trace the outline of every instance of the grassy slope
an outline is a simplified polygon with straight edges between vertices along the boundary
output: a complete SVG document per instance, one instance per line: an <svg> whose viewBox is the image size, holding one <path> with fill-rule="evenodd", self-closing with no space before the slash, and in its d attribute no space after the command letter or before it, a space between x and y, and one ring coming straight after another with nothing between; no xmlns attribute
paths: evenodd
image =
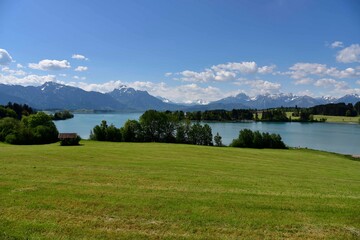
<svg viewBox="0 0 360 240"><path fill-rule="evenodd" d="M26 237L38 239L147 238L233 239L238 238L260 239L289 238L299 239L306 238L358 239L360 235L360 162L351 160L346 157L329 153L307 150L263 150L222 148L150 143L146 144L116 143L108 143L85 141L83 146L75 147L61 147L57 144L38 146L13 146L0 144L0 238L22 238Z"/></svg>

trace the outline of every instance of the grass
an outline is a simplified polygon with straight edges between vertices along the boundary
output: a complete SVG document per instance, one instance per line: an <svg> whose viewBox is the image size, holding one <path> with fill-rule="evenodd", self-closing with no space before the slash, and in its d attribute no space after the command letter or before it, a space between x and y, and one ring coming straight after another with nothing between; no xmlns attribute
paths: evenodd
<svg viewBox="0 0 360 240"><path fill-rule="evenodd" d="M206 147L185 145L147 143L115 143L83 141L83 146L73 147L61 147L57 144L34 146L16 146L0 144L0 239L196 239L360 239L360 161L353 161L348 157L335 154L303 149L279 150L264 150Z"/></svg>
<svg viewBox="0 0 360 240"><path fill-rule="evenodd" d="M325 118L327 119L326 122L343 123L359 123L360 117L360 116L352 117L340 116L336 116L318 115L314 115L314 119L316 120L320 120L321 118Z"/></svg>

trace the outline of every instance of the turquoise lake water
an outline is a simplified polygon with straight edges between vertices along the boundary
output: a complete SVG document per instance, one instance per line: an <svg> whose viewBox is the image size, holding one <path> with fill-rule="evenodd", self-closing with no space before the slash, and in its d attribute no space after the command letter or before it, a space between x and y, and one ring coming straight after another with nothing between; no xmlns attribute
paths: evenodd
<svg viewBox="0 0 360 240"><path fill-rule="evenodd" d="M315 123L299 123L295 122L283 123L264 123L260 122L238 123L212 123L207 123L211 126L214 136L217 132L222 136L222 140L225 145L230 144L232 140L238 136L240 130L246 128L263 132L275 133L280 134L286 145L293 147L302 147L346 154L355 154L360 155L360 124ZM88 139L92 128L96 125L100 124L102 120L106 120L109 124L113 123L115 126L120 127L129 119L133 119L138 120L142 113L112 113L110 114L75 114L73 119L62 121L54 121L60 133L61 132L76 132L84 139Z"/></svg>

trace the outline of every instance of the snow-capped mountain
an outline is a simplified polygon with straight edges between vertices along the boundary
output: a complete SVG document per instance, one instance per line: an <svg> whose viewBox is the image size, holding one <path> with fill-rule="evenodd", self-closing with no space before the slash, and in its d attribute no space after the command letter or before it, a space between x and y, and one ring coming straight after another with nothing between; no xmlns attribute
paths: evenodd
<svg viewBox="0 0 360 240"><path fill-rule="evenodd" d="M88 92L79 88L63 85L52 82L48 82L38 87L30 86L26 87L15 85L6 85L0 84L0 95L6 94L17 98L16 103L24 103L38 109L67 109L71 110L80 109L107 110L121 109L122 110L130 110L129 108L107 95L97 92ZM0 99L2 100L1 104L4 104L11 100L6 101L5 99Z"/></svg>
<svg viewBox="0 0 360 240"><path fill-rule="evenodd" d="M140 111L144 111L149 109L162 110L172 110L180 108L177 104L169 103L163 101L158 98L151 95L146 91L136 90L133 88L122 86L118 88L107 94L119 102L125 105L130 108Z"/></svg>
<svg viewBox="0 0 360 240"><path fill-rule="evenodd" d="M157 98L163 102L166 103L175 103L170 100L166 98L160 96L156 96L156 98Z"/></svg>
<svg viewBox="0 0 360 240"><path fill-rule="evenodd" d="M296 106L301 107L310 107L322 104L343 102L354 104L360 100L360 96L356 94L348 95L337 99L329 97L314 98L309 96L299 96L291 94L267 94L250 97L243 93L234 96L228 97L209 103L200 99L191 105L187 104L179 105L170 102L164 98L160 99L151 95L147 92L134 89L126 86L122 86L107 94L91 91L89 92L82 89L52 82L48 82L40 86L30 86L26 87L17 85L8 85L0 84L0 104L5 104L12 102L26 104L37 109L66 109L73 110L80 109L103 110L134 111L144 111L149 109L162 110L173 110L196 111L219 109L228 109L226 110L251 108L254 109L260 109L280 107L292 107Z"/></svg>
<svg viewBox="0 0 360 240"><path fill-rule="evenodd" d="M347 95L346 95L336 100L335 102L338 103L342 102L347 103L353 103L353 104L359 101L360 101L360 96L357 94L349 94Z"/></svg>
<svg viewBox="0 0 360 240"><path fill-rule="evenodd" d="M292 107L296 106L301 107L311 107L317 105L329 103L334 102L339 100L332 98L324 98L326 97L319 98L315 98L308 96L298 96L290 93L288 94L281 93L279 94L271 94L259 95L252 98L243 93L237 94L239 95L228 97L211 103L208 105L213 105L214 107L222 103L226 109L233 108L237 104L240 106L246 106L246 108L262 109L280 107ZM360 100L360 99L352 98L348 97L347 99L341 98L342 102L348 103L350 102L355 103Z"/></svg>

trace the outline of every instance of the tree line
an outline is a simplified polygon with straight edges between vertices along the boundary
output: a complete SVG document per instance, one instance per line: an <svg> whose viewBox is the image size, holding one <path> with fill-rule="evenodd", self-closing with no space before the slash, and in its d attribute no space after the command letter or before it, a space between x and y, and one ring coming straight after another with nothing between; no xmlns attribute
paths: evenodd
<svg viewBox="0 0 360 240"><path fill-rule="evenodd" d="M357 104L334 103L314 106L309 108L285 107L261 110L253 109L234 109L230 111L221 109L217 110L211 110L190 112L176 111L172 112L167 110L167 113L174 115L178 120L182 120L186 119L192 121L215 121L219 122L226 121L247 121L251 120L255 121L276 122L288 122L292 121L303 122L311 122L326 121L326 119L315 120L313 115L323 115L346 116L356 116L360 114L360 102L355 103ZM295 118L287 117L287 112L292 112L292 117L297 117Z"/></svg>
<svg viewBox="0 0 360 240"><path fill-rule="evenodd" d="M122 141L127 142L155 142L178 143L201 145L205 145L209 146L213 145L213 138L211 129L208 124L202 125L199 123L192 123L187 120L182 121L172 113L168 112L160 112L153 110L149 110L140 116L139 121L135 120L127 120L122 128L117 128L112 124L108 125L106 121L102 121L100 125L96 125L90 133L90 139L101 141L113 141L118 142Z"/></svg>
<svg viewBox="0 0 360 240"><path fill-rule="evenodd" d="M343 103L331 103L329 104L319 105L309 108L309 110L311 114L318 115L325 115L342 116L346 116L350 117L352 116L356 116L360 114L360 101L354 105L351 103L347 104Z"/></svg>
<svg viewBox="0 0 360 240"><path fill-rule="evenodd" d="M230 111L224 110L210 110L202 111L190 112L186 112L186 115L184 115L184 118L192 121L236 121L253 120L253 110L245 109L234 109ZM182 111L178 111L180 112L175 111L173 114L178 115L183 115Z"/></svg>
<svg viewBox="0 0 360 240"><path fill-rule="evenodd" d="M21 117L23 116L28 116L37 112L26 104L22 104L12 103L10 102L6 105L0 105L0 119L5 117L9 117L19 119L23 118Z"/></svg>
<svg viewBox="0 0 360 240"><path fill-rule="evenodd" d="M202 125L198 122L192 122L184 117L179 117L179 112L159 112L155 110L149 110L140 116L139 121L135 120L128 120L122 127L118 128L112 124L108 125L106 121L103 120L100 124L94 127L90 134L90 139L100 141L127 142L153 142L176 143L213 146L215 141L215 146L223 146L221 138L218 132L213 139L212 128L207 124ZM236 147L261 148L285 148L285 145L282 141L280 135L265 133L261 134L257 131L253 133L250 129L240 131L239 139L234 139L233 143L229 146Z"/></svg>
<svg viewBox="0 0 360 240"><path fill-rule="evenodd" d="M0 141L12 144L41 144L57 142L58 140L58 131L50 116L42 112L37 112L26 104L8 103L7 105L3 106L0 105Z"/></svg>

